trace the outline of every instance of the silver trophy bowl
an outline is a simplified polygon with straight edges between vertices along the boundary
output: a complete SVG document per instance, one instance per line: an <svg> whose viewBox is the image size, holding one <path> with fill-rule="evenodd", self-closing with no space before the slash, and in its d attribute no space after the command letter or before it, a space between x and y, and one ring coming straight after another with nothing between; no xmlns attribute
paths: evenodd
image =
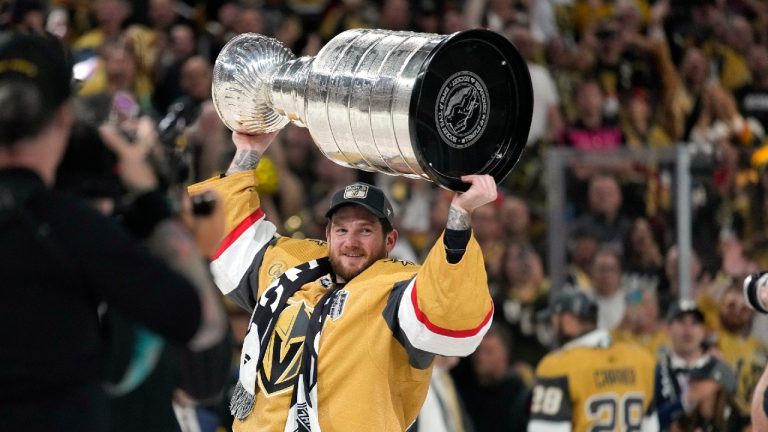
<svg viewBox="0 0 768 432"><path fill-rule="evenodd" d="M296 57L277 40L250 32L235 37L222 49L215 63L213 79L213 100L216 110L227 127L238 132L254 134L278 131L290 122L308 129L320 151L332 161L351 168L429 180L449 189L467 190L460 177L469 174L492 174L499 182L509 173L519 158L528 135L532 108L531 82L525 63L511 44L498 34L483 30L474 30L448 35L357 29L344 32L330 40L315 57Z"/></svg>

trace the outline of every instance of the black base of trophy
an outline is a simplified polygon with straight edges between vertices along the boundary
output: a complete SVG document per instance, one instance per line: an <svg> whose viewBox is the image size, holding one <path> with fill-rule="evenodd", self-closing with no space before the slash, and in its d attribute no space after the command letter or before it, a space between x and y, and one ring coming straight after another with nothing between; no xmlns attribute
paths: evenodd
<svg viewBox="0 0 768 432"><path fill-rule="evenodd" d="M487 30L467 30L448 38L432 51L419 72L412 95L410 118L411 142L422 169L436 183L451 190L466 191L469 187L459 177L471 174L489 174L499 183L509 174L519 159L527 141L533 108L533 95L530 76L525 61L503 36Z"/></svg>

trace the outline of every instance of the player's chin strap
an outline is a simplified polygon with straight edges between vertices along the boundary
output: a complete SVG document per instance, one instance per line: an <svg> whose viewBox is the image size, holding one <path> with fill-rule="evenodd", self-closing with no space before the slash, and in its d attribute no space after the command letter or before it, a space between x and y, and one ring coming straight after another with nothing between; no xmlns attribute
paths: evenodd
<svg viewBox="0 0 768 432"><path fill-rule="evenodd" d="M261 296L255 307L244 342L241 357L239 378L230 405L232 415L241 420L246 419L253 409L255 401L256 382L258 370L277 321L289 298L305 284L320 278L330 272L330 264L327 258L310 261L289 269L271 284ZM297 405L296 401L298 392L302 394L300 401L308 403L312 402L312 407L316 407L315 399L308 398L309 391L314 389L316 382L316 351L315 340L319 338L323 318L327 312L327 304L333 296L333 290L328 291L313 312L304 344L303 360L299 378L294 386L293 399L289 420L295 418L302 419L295 413ZM308 351L312 352L310 360L306 360ZM307 430L315 431L320 429L305 429L299 428L298 431ZM291 431L297 430L295 420ZM313 367L311 374L307 367ZM311 383L306 379L311 376ZM319 311L322 316L317 317Z"/></svg>

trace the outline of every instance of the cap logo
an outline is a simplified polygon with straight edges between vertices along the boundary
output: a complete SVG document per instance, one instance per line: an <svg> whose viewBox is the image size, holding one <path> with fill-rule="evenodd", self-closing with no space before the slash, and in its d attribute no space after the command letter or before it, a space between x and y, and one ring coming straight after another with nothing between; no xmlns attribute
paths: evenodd
<svg viewBox="0 0 768 432"><path fill-rule="evenodd" d="M37 76L38 72L37 66L30 62L26 60L22 59L8 59L4 60L0 60L0 73L9 72L15 72L20 73L29 77L33 77Z"/></svg>
<svg viewBox="0 0 768 432"><path fill-rule="evenodd" d="M350 185L346 187L343 195L344 199L365 199L367 196L369 188L367 185L357 184L353 184L355 185Z"/></svg>

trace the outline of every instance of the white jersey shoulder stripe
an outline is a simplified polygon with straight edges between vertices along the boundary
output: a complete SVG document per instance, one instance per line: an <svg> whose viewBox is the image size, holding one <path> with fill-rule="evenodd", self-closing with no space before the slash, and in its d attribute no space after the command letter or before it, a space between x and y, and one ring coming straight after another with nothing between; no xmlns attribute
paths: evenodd
<svg viewBox="0 0 768 432"><path fill-rule="evenodd" d="M222 244L221 252L211 263L211 268L216 284L225 296L236 288L244 275L250 268L256 254L272 240L276 232L275 226L265 219L263 211L259 210L253 214L260 217L256 219L248 217L249 224L241 224L230 233Z"/></svg>
<svg viewBox="0 0 768 432"><path fill-rule="evenodd" d="M416 298L416 283L418 278L414 278L408 285L403 294L398 311L398 317L401 328L411 344L418 349L432 353L447 356L465 356L471 354L479 344L492 323L493 307L481 324L476 328L464 330L451 330L442 328L430 322L424 313L419 309Z"/></svg>

